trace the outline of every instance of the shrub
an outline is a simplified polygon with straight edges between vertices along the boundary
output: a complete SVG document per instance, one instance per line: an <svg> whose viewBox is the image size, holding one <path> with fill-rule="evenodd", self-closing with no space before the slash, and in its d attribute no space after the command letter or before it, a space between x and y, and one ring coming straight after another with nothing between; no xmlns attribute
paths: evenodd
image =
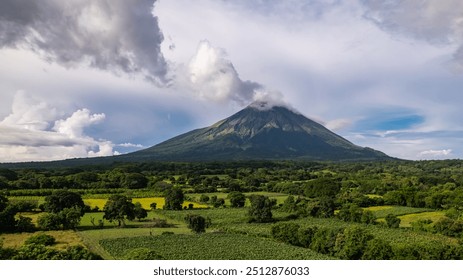
<svg viewBox="0 0 463 280"><path fill-rule="evenodd" d="M59 230L61 227L61 219L59 215L57 214L52 213L48 213L40 216L37 220L38 227L44 230Z"/></svg>
<svg viewBox="0 0 463 280"><path fill-rule="evenodd" d="M375 239L370 240L367 242L365 251L362 257L362 259L367 260L389 260L393 258L394 254L392 247L389 242L385 241L384 240L375 238Z"/></svg>
<svg viewBox="0 0 463 280"><path fill-rule="evenodd" d="M193 232L198 233L203 233L207 230L206 229L208 226L207 220L203 217L199 215L189 214L184 218L184 219L187 224L188 228L190 228Z"/></svg>
<svg viewBox="0 0 463 280"><path fill-rule="evenodd" d="M401 222L400 218L399 218L392 214L388 214L385 218L386 224L389 228L398 228L400 226L400 222Z"/></svg>
<svg viewBox="0 0 463 280"><path fill-rule="evenodd" d="M274 239L287 243L298 246L300 245L298 236L298 232L300 228L301 227L297 224L293 223L280 223L282 224L277 224L271 227L271 234Z"/></svg>
<svg viewBox="0 0 463 280"><path fill-rule="evenodd" d="M56 241L54 237L50 235L44 234L40 234L29 237L24 243L24 244L28 245L29 244L34 244L39 245L50 246L56 243Z"/></svg>
<svg viewBox="0 0 463 280"><path fill-rule="evenodd" d="M126 255L124 259L129 260L159 260L164 259L161 255L157 254L154 250L151 250L147 248L138 248L132 250Z"/></svg>

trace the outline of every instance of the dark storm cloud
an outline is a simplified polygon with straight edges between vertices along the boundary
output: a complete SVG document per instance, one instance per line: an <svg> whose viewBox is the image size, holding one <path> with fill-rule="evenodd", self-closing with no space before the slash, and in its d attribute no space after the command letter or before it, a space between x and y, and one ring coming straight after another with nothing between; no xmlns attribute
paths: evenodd
<svg viewBox="0 0 463 280"><path fill-rule="evenodd" d="M70 1L48 0L1 0L0 5L0 48L23 48L32 50L49 61L58 63L66 67L73 67L82 64L116 73L141 74L148 80L161 84L166 82L167 65L160 50L160 45L163 40L163 36L158 24L157 18L152 15L153 0L136 0L132 1L118 0L102 0L92 1L76 0Z"/></svg>

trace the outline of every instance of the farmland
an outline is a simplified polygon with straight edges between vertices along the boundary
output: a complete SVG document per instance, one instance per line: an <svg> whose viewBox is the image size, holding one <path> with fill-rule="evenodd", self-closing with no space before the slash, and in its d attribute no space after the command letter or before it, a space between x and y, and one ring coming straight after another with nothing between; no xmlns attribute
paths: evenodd
<svg viewBox="0 0 463 280"><path fill-rule="evenodd" d="M133 249L142 248L150 249L159 254L162 259L168 259L175 260L179 259L196 260L265 260L263 259L288 260L297 259L301 260L312 259L310 260L330 259L329 257L319 254L307 249L299 248L281 243L272 240L235 234L228 234L209 233L200 235L171 235L149 236L127 238L107 239L100 241L101 244L110 254L119 259L124 259L127 254Z"/></svg>

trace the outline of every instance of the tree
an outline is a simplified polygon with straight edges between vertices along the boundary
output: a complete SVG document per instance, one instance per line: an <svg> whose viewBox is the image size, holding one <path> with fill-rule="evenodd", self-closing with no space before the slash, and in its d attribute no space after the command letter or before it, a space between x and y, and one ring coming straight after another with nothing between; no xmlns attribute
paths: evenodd
<svg viewBox="0 0 463 280"><path fill-rule="evenodd" d="M37 221L38 227L44 230L57 230L61 229L62 221L62 220L59 214L55 213L47 213L38 217Z"/></svg>
<svg viewBox="0 0 463 280"><path fill-rule="evenodd" d="M400 218L399 218L392 214L388 214L385 218L386 223L389 228L398 228L400 224L401 221Z"/></svg>
<svg viewBox="0 0 463 280"><path fill-rule="evenodd" d="M224 205L225 204L225 200L223 198L219 198L217 199L216 199L213 205L216 208L218 208Z"/></svg>
<svg viewBox="0 0 463 280"><path fill-rule="evenodd" d="M7 197L4 196L0 194L0 212L2 212L6 208L8 204L8 200Z"/></svg>
<svg viewBox="0 0 463 280"><path fill-rule="evenodd" d="M207 221L207 219L199 215L191 214L187 214L184 219L187 224L188 228L190 228L193 232L198 233L204 233L210 222Z"/></svg>
<svg viewBox="0 0 463 280"><path fill-rule="evenodd" d="M127 174L122 182L122 186L126 188L133 189L147 188L146 187L148 183L148 179L142 174L138 173L130 173L128 174Z"/></svg>
<svg viewBox="0 0 463 280"><path fill-rule="evenodd" d="M209 196L208 196L204 194L203 193L200 197L200 199L199 199L201 203L206 203L210 200Z"/></svg>
<svg viewBox="0 0 463 280"><path fill-rule="evenodd" d="M361 222L365 224L375 224L376 222L376 217L374 213L372 211L368 210L363 210L363 212L361 218Z"/></svg>
<svg viewBox="0 0 463 280"><path fill-rule="evenodd" d="M155 202L151 203L150 206L151 210L156 210L157 206L157 203Z"/></svg>
<svg viewBox="0 0 463 280"><path fill-rule="evenodd" d="M238 208L244 207L246 199L245 195L243 193L239 192L232 192L230 193L229 193L228 197L230 200L231 207Z"/></svg>
<svg viewBox="0 0 463 280"><path fill-rule="evenodd" d="M123 195L113 195L109 197L109 198L103 209L105 214L104 214L103 218L111 222L114 220L118 221L118 226L123 227L125 226L125 219L133 220L135 217L134 208L134 204L132 203L132 199L127 197Z"/></svg>
<svg viewBox="0 0 463 280"><path fill-rule="evenodd" d="M336 254L335 255L341 259L358 260L362 258L364 252L366 247L369 240L373 239L373 236L368 233L365 229L357 226L346 228L343 232L337 235L334 251L335 250Z"/></svg>
<svg viewBox="0 0 463 280"><path fill-rule="evenodd" d="M268 197L261 195L253 195L250 197L251 205L248 212L249 222L255 222L259 223L272 222L273 220L273 216L271 210L276 204L276 200L272 199L271 201Z"/></svg>
<svg viewBox="0 0 463 280"><path fill-rule="evenodd" d="M394 257L394 253L392 247L389 242L386 241L381 239L375 238L373 239L368 241L366 247L365 251L362 257L362 259L367 260L389 260L393 258Z"/></svg>
<svg viewBox="0 0 463 280"><path fill-rule="evenodd" d="M0 213L0 232L10 232L15 230L16 224L15 216L17 213L17 211L15 207L11 205L7 205Z"/></svg>
<svg viewBox="0 0 463 280"><path fill-rule="evenodd" d="M165 195L165 204L163 208L167 210L182 210L182 205L184 201L184 196L183 191L179 188L175 188L175 187L168 190Z"/></svg>
<svg viewBox="0 0 463 280"><path fill-rule="evenodd" d="M76 207L80 208L80 215L83 216L84 214L84 210L85 206L83 201L81 195L70 191L64 190L59 190L54 192L50 195L45 198L45 211L53 213L58 213L66 208L71 208Z"/></svg>
<svg viewBox="0 0 463 280"><path fill-rule="evenodd" d="M63 229L74 229L80 224L81 218L81 209L75 206L75 207L70 208L66 208L59 212L58 214L61 220L61 224L63 225Z"/></svg>
<svg viewBox="0 0 463 280"><path fill-rule="evenodd" d="M134 212L135 218L136 218L140 221L145 218L146 218L148 214L147 212L142 206L140 202L138 202L134 204Z"/></svg>

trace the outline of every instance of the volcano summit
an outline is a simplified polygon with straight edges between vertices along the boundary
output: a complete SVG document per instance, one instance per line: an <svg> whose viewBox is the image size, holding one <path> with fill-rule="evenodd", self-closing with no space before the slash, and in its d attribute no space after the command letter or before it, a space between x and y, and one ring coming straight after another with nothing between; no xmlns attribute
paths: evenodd
<svg viewBox="0 0 463 280"><path fill-rule="evenodd" d="M255 102L237 113L208 127L194 130L168 140L152 147L122 156L141 161L151 160L174 161L216 161L239 160L284 160L289 159L312 160L331 160L335 161L342 160L354 161L359 160L384 160L391 159L386 154L372 149L357 146L326 128L320 124L284 106L273 106L265 102Z"/></svg>

